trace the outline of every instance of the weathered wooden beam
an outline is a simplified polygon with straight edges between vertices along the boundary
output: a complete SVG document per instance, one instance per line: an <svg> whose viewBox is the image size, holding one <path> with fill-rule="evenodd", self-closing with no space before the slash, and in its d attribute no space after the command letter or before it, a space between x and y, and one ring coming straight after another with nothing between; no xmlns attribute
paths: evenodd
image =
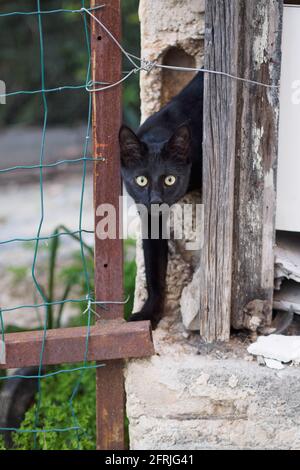
<svg viewBox="0 0 300 470"><path fill-rule="evenodd" d="M267 325L271 319L273 287L275 216L275 191L278 137L279 90L236 80L232 78L207 73L205 80L204 125L203 198L205 217L204 224L204 246L202 253L200 334L208 341L229 339L230 323L236 328L250 327L249 318L254 305L261 308L261 316ZM212 70L221 71L240 77L268 84L279 84L280 73L282 16L282 0L260 0L253 2L242 0L208 0L206 4L205 67Z"/></svg>
<svg viewBox="0 0 300 470"><path fill-rule="evenodd" d="M206 341L229 340L230 330L232 246L234 199L234 172L235 150L236 116L236 81L226 77L212 74L205 74L204 115L203 174L204 234L204 244L201 255L200 304L200 334ZM239 13L237 0L207 0L205 10L206 25L205 32L205 68L215 70L236 73L237 69L237 50Z"/></svg>
<svg viewBox="0 0 300 470"><path fill-rule="evenodd" d="M95 164L94 171L94 199L96 216L95 223L96 230L95 245L95 283L96 299L103 301L123 301L123 244L117 233L115 239L107 238L102 240L98 236L97 225L100 219L97 209L103 203L110 204L114 207L119 221L119 197L122 192L118 138L118 133L121 125L122 109L121 103L122 89L120 85L101 92L93 92L93 139L94 157L104 157L104 161ZM124 450L125 394L122 361L115 363L107 363L107 367L97 370L97 448L104 450ZM94 82L116 83L122 76L122 63L121 52L109 36L96 21L91 20L91 31L92 75ZM101 20L119 42L121 41L121 17L120 0L109 0L102 9L93 11L94 15ZM123 318L123 305L112 305L108 303L109 311L101 311L102 318ZM97 0L91 0L91 7L97 6Z"/></svg>
<svg viewBox="0 0 300 470"><path fill-rule="evenodd" d="M99 361L116 360L133 357L140 357L152 355L154 351L153 348L151 330L149 322L128 323L123 320L113 320L107 321L103 320L97 325L91 327L88 345L88 361ZM54 329L48 331L45 344L45 349L43 357L43 365L54 365L64 363L82 362L85 355L87 331L87 327L78 327L76 328ZM0 369L19 368L39 365L40 361L40 356L43 340L43 331L32 331L28 332L12 333L5 335L5 364L0 364Z"/></svg>
<svg viewBox="0 0 300 470"><path fill-rule="evenodd" d="M257 321L267 325L271 323L272 315L272 304L274 285L274 259L277 161L278 146L279 89L239 83L237 89L236 132L235 205L233 252L232 311L231 323L234 328L256 328L251 323L251 316L254 312ZM253 1L239 0L239 11L238 75L268 84L279 84L280 77L283 0L259 0Z"/></svg>

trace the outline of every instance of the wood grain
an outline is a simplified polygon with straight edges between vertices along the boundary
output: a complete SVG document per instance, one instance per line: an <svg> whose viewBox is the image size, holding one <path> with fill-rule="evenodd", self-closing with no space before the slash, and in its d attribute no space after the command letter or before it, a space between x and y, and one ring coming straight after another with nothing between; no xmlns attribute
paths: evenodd
<svg viewBox="0 0 300 470"><path fill-rule="evenodd" d="M279 112L278 89L265 87L207 73L205 80L204 126L203 199L205 216L204 227L204 245L201 264L200 334L208 341L229 340L230 324L237 329L249 326L247 306L253 300L261 300L263 321L267 325L271 319L273 287L276 181ZM283 2L279 0L260 0L253 2L242 0L210 0L206 2L205 68L230 73L237 76L269 84L279 84L280 74L282 18Z"/></svg>
<svg viewBox="0 0 300 470"><path fill-rule="evenodd" d="M235 192L235 207L233 253L232 315L231 320L233 327L238 329L249 325L250 301L261 300L262 309L260 313L262 324L271 324L272 314L272 304L274 285L274 260L277 162L278 148L279 90L253 85L238 84L236 119L237 124L236 145ZM238 75L269 84L278 84L280 80L281 48L283 4L282 0L258 0L254 2L240 1L238 63Z"/></svg>
<svg viewBox="0 0 300 470"><path fill-rule="evenodd" d="M200 304L200 334L208 342L219 340L229 340L230 330L231 286L233 221L234 201L234 176L236 117L236 94L237 82L228 78L212 74L206 74L205 79L204 114L203 165L204 240L204 244L201 255ZM206 20L205 37L205 68L213 70L229 71L234 74L237 69L238 11L235 1L209 0L206 4L205 16Z"/></svg>

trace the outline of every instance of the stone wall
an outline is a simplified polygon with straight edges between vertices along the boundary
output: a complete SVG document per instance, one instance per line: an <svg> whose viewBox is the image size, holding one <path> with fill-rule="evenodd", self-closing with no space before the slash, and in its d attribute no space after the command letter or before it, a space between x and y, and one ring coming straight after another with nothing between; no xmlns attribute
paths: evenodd
<svg viewBox="0 0 300 470"><path fill-rule="evenodd" d="M300 369L291 367L279 372L260 366L255 362L249 362L243 358L218 359L214 357L182 352L177 356L173 349L172 353L155 356L151 359L131 362L127 370L126 384L127 392L127 411L130 423L130 449L164 450L173 449L181 450L210 449L300 449L300 416L299 397Z"/></svg>
<svg viewBox="0 0 300 470"><path fill-rule="evenodd" d="M160 64L194 67L201 67L203 63L204 41L204 0L150 0L140 0L139 14L141 23L141 37L142 57ZM176 72L167 70L155 69L150 73L141 72L142 121L161 108L170 98L178 93L193 77L194 72Z"/></svg>

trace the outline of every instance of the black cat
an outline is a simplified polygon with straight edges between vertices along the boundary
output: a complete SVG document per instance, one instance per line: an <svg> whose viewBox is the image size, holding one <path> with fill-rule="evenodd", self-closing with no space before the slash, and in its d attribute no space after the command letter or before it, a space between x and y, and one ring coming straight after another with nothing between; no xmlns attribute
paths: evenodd
<svg viewBox="0 0 300 470"><path fill-rule="evenodd" d="M152 222L150 214L151 205L165 203L169 205L174 204L188 192L194 189L201 188L202 180L202 165L203 73L199 72L185 88L158 112L145 121L136 134L126 126L121 127L119 135L121 158L122 176L127 190L137 204L144 204L148 210L147 219L149 234ZM132 315L129 321L150 320L154 329L162 317L168 253L168 242L160 236L164 227L160 226L159 239L143 238L143 242L148 298L141 311Z"/></svg>

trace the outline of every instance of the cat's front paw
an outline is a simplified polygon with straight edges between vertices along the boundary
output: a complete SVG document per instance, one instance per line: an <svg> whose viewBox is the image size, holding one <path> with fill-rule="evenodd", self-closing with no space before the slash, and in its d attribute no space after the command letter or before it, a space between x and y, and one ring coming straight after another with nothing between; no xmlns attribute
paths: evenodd
<svg viewBox="0 0 300 470"><path fill-rule="evenodd" d="M128 321L145 321L147 320L151 322L152 329L155 330L158 324L161 319L161 315L156 315L155 317L148 312L143 311L139 311L141 312L134 313L129 317Z"/></svg>

